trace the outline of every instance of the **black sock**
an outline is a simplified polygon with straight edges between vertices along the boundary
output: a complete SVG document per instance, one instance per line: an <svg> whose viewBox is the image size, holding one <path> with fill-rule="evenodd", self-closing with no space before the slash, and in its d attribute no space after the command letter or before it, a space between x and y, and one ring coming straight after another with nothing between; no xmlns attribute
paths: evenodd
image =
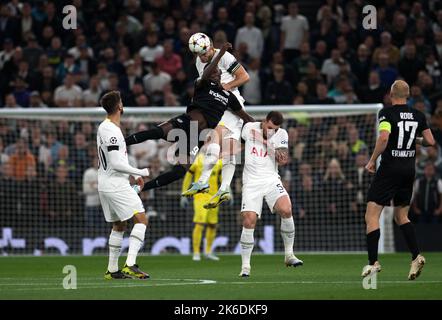
<svg viewBox="0 0 442 320"><path fill-rule="evenodd" d="M161 187L167 185L184 177L187 171L185 167L181 165L175 165L171 170L160 175L156 178L146 183L145 184L143 190L144 191L152 189Z"/></svg>
<svg viewBox="0 0 442 320"><path fill-rule="evenodd" d="M412 223L410 222L409 222L399 226L402 232L408 247L412 255L412 260L413 260L418 256L420 252L418 247L417 240L414 227Z"/></svg>
<svg viewBox="0 0 442 320"><path fill-rule="evenodd" d="M367 247L368 253L369 265L373 265L376 260L377 262L378 258L378 246L380 235L380 229L376 229L366 235L367 239Z"/></svg>
<svg viewBox="0 0 442 320"><path fill-rule="evenodd" d="M162 139L164 136L164 132L160 127L156 126L155 127L149 130L141 131L137 133L131 135L125 138L126 145L128 146L146 141L147 140L155 140Z"/></svg>

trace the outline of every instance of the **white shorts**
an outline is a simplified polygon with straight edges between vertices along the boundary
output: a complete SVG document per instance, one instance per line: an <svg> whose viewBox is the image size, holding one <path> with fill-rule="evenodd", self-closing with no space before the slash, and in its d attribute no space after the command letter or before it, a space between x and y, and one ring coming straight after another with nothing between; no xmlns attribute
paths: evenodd
<svg viewBox="0 0 442 320"><path fill-rule="evenodd" d="M224 135L222 139L229 139L231 138L239 141L241 136L241 132L243 125L243 120L238 116L231 111L230 110L226 110L219 123L217 124L223 126L229 130L229 132Z"/></svg>
<svg viewBox="0 0 442 320"><path fill-rule="evenodd" d="M123 190L119 190L118 192L99 192L99 196L106 222L125 221L133 217L135 213L140 213L145 212L144 207L140 198L136 192L132 187L129 186Z"/></svg>
<svg viewBox="0 0 442 320"><path fill-rule="evenodd" d="M258 216L260 218L262 211L263 200L265 199L269 208L273 214L274 210L274 207L278 199L283 196L288 196L288 194L282 183L280 179L276 179L270 182L272 183L267 183L264 185L251 184L247 184L243 185L242 192L242 201L241 212L248 211L255 212Z"/></svg>

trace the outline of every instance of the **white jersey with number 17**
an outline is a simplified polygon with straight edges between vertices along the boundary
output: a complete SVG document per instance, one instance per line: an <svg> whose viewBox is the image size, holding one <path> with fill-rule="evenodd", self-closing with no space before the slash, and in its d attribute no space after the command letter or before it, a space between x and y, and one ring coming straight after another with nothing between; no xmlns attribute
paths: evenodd
<svg viewBox="0 0 442 320"><path fill-rule="evenodd" d="M267 147L253 138L252 131L253 129L262 134L261 122L250 122L245 124L242 130L242 137L245 142L245 161L243 173L243 183L247 184L251 183L260 185L264 185L271 180L279 177L278 169L278 165L274 157L268 154ZM271 145L273 149L284 148L288 148L288 132L280 127L273 136L266 142Z"/></svg>

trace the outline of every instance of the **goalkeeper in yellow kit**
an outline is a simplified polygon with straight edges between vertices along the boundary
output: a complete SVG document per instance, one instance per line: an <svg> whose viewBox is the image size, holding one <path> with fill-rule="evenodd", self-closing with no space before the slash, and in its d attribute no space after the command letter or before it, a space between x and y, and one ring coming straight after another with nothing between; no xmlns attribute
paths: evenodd
<svg viewBox="0 0 442 320"><path fill-rule="evenodd" d="M193 216L194 227L192 236L193 250L193 261L201 261L200 247L204 228L206 226L206 235L205 258L216 261L220 259L212 253L212 245L216 236L216 231L218 220L219 207L210 209L206 209L202 206L210 201L211 197L217 193L221 181L222 161L219 159L214 167L208 182L209 182L209 187L206 193L199 193L194 195L194 218ZM204 157L203 153L199 153L184 178L182 186L182 191L185 192L193 181L198 181L203 169ZM188 199L182 196L181 201L181 207L184 208L188 205Z"/></svg>

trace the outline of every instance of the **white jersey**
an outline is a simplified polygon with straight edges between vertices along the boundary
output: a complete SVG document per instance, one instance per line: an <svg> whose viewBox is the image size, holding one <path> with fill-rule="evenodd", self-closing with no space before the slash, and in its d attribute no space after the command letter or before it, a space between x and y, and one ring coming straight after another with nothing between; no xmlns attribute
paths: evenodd
<svg viewBox="0 0 442 320"><path fill-rule="evenodd" d="M106 119L99 125L97 133L97 142L99 162L98 175L98 191L105 192L116 192L130 185L129 180L129 174L116 171L112 166L109 160L109 152L118 152L122 154L119 156L129 164L125 139L120 128L110 120Z"/></svg>
<svg viewBox="0 0 442 320"><path fill-rule="evenodd" d="M261 122L250 122L245 124L242 130L242 137L245 142L245 163L243 173L243 183L246 184L250 183L257 184L265 184L272 179L279 179L278 165L274 157L268 154L267 147L254 139L251 132L253 129L261 133L262 133ZM288 148L288 132L281 128L267 141L274 149L281 148Z"/></svg>
<svg viewBox="0 0 442 320"><path fill-rule="evenodd" d="M221 83L228 83L234 80L235 78L233 75L235 72L241 65L231 53L226 52L219 61L218 66L221 71ZM196 68L200 78L204 72L204 68L207 63L202 62L199 56L196 59ZM241 95L238 89L239 88L235 88L230 91L238 98L242 105L245 101ZM218 55L220 51L219 49L215 49L215 53L212 59Z"/></svg>

